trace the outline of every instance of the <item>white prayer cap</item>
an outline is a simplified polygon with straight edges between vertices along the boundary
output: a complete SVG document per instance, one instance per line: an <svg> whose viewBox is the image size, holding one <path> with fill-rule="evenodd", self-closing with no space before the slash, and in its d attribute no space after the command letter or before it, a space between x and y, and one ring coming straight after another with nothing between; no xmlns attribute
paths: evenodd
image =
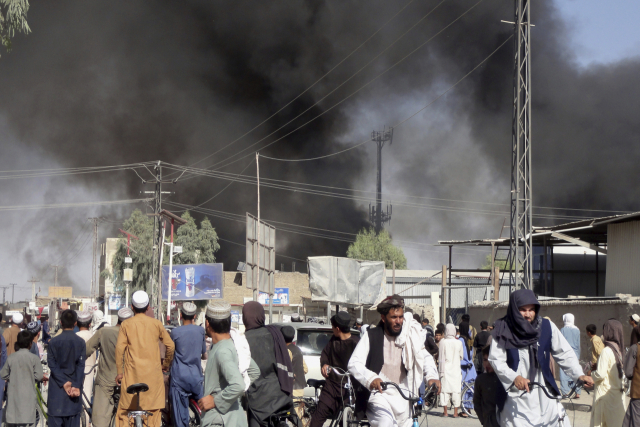
<svg viewBox="0 0 640 427"><path fill-rule="evenodd" d="M16 324L20 324L23 320L23 315L19 313L17 313L12 316L12 322Z"/></svg>
<svg viewBox="0 0 640 427"><path fill-rule="evenodd" d="M84 323L91 321L92 317L91 313L87 311L79 311L78 314L77 321Z"/></svg>
<svg viewBox="0 0 640 427"><path fill-rule="evenodd" d="M191 302L184 302L181 308L182 313L187 316L191 316L195 315L197 308L195 304Z"/></svg>
<svg viewBox="0 0 640 427"><path fill-rule="evenodd" d="M634 314L631 316L633 320L637 323L640 323L640 316L638 314Z"/></svg>
<svg viewBox="0 0 640 427"><path fill-rule="evenodd" d="M359 318L356 319L356 323L362 325L363 323L362 318L357 317Z"/></svg>
<svg viewBox="0 0 640 427"><path fill-rule="evenodd" d="M133 312L130 307L124 307L118 311L118 317L119 321L123 321L127 319L132 317L134 313Z"/></svg>
<svg viewBox="0 0 640 427"><path fill-rule="evenodd" d="M148 295L145 291L139 290L135 292L134 292L132 296L132 302L133 306L140 309L143 308L147 307L149 303L149 299Z"/></svg>
<svg viewBox="0 0 640 427"><path fill-rule="evenodd" d="M300 318L299 313L292 313L291 316L291 320L297 322Z"/></svg>
<svg viewBox="0 0 640 427"><path fill-rule="evenodd" d="M103 319L104 315L104 313L100 310L96 310L93 314L93 318L94 322L98 322Z"/></svg>
<svg viewBox="0 0 640 427"><path fill-rule="evenodd" d="M231 313L231 305L227 302L223 300L214 301L210 302L207 306L206 313L206 317L214 319L226 319L230 317Z"/></svg>

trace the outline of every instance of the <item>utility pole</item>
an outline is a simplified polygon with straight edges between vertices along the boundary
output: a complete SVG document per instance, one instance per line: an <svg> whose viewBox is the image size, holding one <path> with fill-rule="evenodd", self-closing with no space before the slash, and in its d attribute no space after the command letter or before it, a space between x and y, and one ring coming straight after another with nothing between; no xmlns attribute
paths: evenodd
<svg viewBox="0 0 640 427"><path fill-rule="evenodd" d="M524 288L533 289L532 212L531 141L531 61L530 38L530 0L515 0L514 39L515 56L514 63L514 92L512 126L511 200L510 231L510 250L509 257L513 268L509 283L514 284L516 289ZM523 273L521 278L519 273L521 268Z"/></svg>
<svg viewBox="0 0 640 427"><path fill-rule="evenodd" d="M30 282L32 286L32 299L35 303L36 300L35 293L35 283L39 282L41 281L37 279L32 276L31 280L30 280L26 282Z"/></svg>
<svg viewBox="0 0 640 427"><path fill-rule="evenodd" d="M6 291L9 287L10 286L3 286L1 287L0 287L3 291L3 304L4 306L6 299L5 301Z"/></svg>
<svg viewBox="0 0 640 427"><path fill-rule="evenodd" d="M93 222L94 236L93 242L92 257L92 264L91 287L91 291L90 296L91 300L95 302L97 295L98 291L97 287L98 283L97 276L97 272L99 263L98 256L98 224L105 218L99 218L93 217L88 220Z"/></svg>
<svg viewBox="0 0 640 427"><path fill-rule="evenodd" d="M12 283L8 284L12 287L12 305L14 302L15 286L18 284Z"/></svg>
<svg viewBox="0 0 640 427"><path fill-rule="evenodd" d="M259 154L260 153L256 152L256 159L257 181L257 241L257 264L256 285L254 288L254 296L253 294L254 301L258 301L259 290L260 282L260 241L261 229L262 229L260 221L260 192L259 169Z"/></svg>
<svg viewBox="0 0 640 427"><path fill-rule="evenodd" d="M162 259L164 244L164 231L163 222L160 217L160 213L162 209L162 194L173 194L173 192L162 191L162 184L175 184L177 179L166 181L162 181L162 173L161 160L154 167L156 174L154 180L150 181L143 180L142 184L155 184L155 191L140 191L145 194L153 193L155 198L154 213L154 233L152 266L151 279L151 288L146 291L151 293L150 298L150 302L154 308L154 314L157 319L162 319L162 296L161 292L162 274Z"/></svg>
<svg viewBox="0 0 640 427"><path fill-rule="evenodd" d="M381 231L383 223L390 222L391 216L390 206L388 204L386 213L382 213L382 202L381 198L382 188L382 149L387 141L391 146L393 137L393 128L389 127L387 131L386 127L383 131L373 131L371 135L371 140L377 143L377 178L376 201L376 207L370 207L370 221L374 226L377 234Z"/></svg>
<svg viewBox="0 0 640 427"><path fill-rule="evenodd" d="M58 285L58 268L61 266L57 265L49 265L55 269L54 282L54 286L57 287Z"/></svg>

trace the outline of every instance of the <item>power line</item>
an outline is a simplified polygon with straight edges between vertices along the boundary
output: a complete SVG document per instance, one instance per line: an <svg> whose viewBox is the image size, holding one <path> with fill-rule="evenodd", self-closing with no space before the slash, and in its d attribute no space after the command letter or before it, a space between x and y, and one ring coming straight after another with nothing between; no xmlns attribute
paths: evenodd
<svg viewBox="0 0 640 427"><path fill-rule="evenodd" d="M389 71L394 68L438 36L452 25L463 17L484 0L480 0L455 19L450 23L409 53L382 72L377 75L366 83L341 100L311 119L291 131L258 149L258 151L262 150L270 146L294 133L303 127L311 123L343 103L378 79ZM213 168L222 163L223 163L249 149L273 134L299 117L302 113L275 131L265 137L234 154L208 167ZM220 169L230 165L252 154L248 154L217 168Z"/></svg>
<svg viewBox="0 0 640 427"><path fill-rule="evenodd" d="M223 150L234 144L260 127L278 114L314 87L354 54L376 35L411 4L416 0L410 0L397 12L363 42L328 71L303 91L284 105L274 113L254 127L239 137L218 150L204 157L191 165L194 166L209 158Z"/></svg>
<svg viewBox="0 0 640 427"><path fill-rule="evenodd" d="M154 199L146 198L144 199L134 199L110 201L83 202L73 203L50 204L34 205L22 205L4 206L0 206L0 211L13 211L22 210L43 209L58 208L81 207L100 205L116 205L143 202L147 202Z"/></svg>
<svg viewBox="0 0 640 427"><path fill-rule="evenodd" d="M72 175L115 171L128 170L134 170L138 168L144 167L144 164L135 163L137 164L90 167L65 168L55 169L24 170L6 171L0 171L0 180L10 179L25 178L51 177Z"/></svg>
<svg viewBox="0 0 640 427"><path fill-rule="evenodd" d="M227 172L213 171L188 167L165 163L168 168L178 170L187 170L194 174L221 179L231 179L232 176L234 181L243 180L239 182L255 185L256 181L256 176L236 174ZM376 194L376 191L362 190L351 188L331 186L267 178L261 176L261 181L269 181L277 183L293 184L287 188L296 191L300 191L301 189L293 186L304 186L343 191L349 191L368 194ZM506 203L486 202L467 200L439 198L409 195L393 193L383 192L382 195L416 199L431 200L456 203L463 203L498 206L510 206ZM614 213L626 214L632 211L590 209L561 207L534 206L534 209L541 209L571 211Z"/></svg>

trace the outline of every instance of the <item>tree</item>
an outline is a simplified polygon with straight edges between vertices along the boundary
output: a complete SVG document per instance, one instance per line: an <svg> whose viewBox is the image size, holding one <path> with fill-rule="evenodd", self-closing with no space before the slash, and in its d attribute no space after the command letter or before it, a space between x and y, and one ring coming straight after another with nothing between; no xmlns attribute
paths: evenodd
<svg viewBox="0 0 640 427"><path fill-rule="evenodd" d="M373 227L368 230L364 229L359 232L356 237L356 241L349 246L347 252L347 257L354 259L377 261L384 261L387 268L392 268L394 260L396 269L407 269L407 261L402 249L393 245L391 237L387 231L383 229L378 235Z"/></svg>
<svg viewBox="0 0 640 427"><path fill-rule="evenodd" d="M183 246L183 253L174 255L173 264L215 263L215 252L220 248L217 234L207 217L202 221L199 230L194 219L187 210L181 217L188 222L174 231L174 246ZM137 236L139 240L131 239L131 252L133 275L133 280L130 286L133 291L140 289L150 292L150 278L152 273L153 251L153 220L137 209L132 214L130 218L125 221L123 229ZM127 250L127 238L121 238L111 266L107 267L101 274L104 277L111 279L117 290L121 292L124 286L122 278L122 272L126 267L124 261ZM169 247L164 247L163 265L169 265Z"/></svg>
<svg viewBox="0 0 640 427"><path fill-rule="evenodd" d="M496 258L494 262L495 267L497 267L502 271L513 268L512 267L512 263L509 263L508 267L507 265L507 260L505 259L500 259ZM485 270L491 270L491 254L487 255L484 262L481 266L480 269Z"/></svg>
<svg viewBox="0 0 640 427"><path fill-rule="evenodd" d="M29 27L26 19L29 6L28 0L0 0L0 40L3 46L9 51L11 50L11 40L15 35L16 32L21 32L27 34L31 31Z"/></svg>

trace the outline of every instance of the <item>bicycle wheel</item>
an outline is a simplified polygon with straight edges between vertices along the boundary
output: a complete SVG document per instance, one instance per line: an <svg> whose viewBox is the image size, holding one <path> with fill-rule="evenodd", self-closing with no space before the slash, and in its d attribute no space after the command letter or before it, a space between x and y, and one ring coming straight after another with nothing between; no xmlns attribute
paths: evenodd
<svg viewBox="0 0 640 427"><path fill-rule="evenodd" d="M474 383L467 383L462 392L461 397L461 408L464 413L473 418L473 401L474 387Z"/></svg>
<svg viewBox="0 0 640 427"><path fill-rule="evenodd" d="M110 427L116 427L116 423L117 419L116 411L113 412L109 426Z"/></svg>
<svg viewBox="0 0 640 427"><path fill-rule="evenodd" d="M437 389L432 388L428 388L423 398L424 404L424 409L425 413L432 411L438 404L439 394L438 396Z"/></svg>
<svg viewBox="0 0 640 427"><path fill-rule="evenodd" d="M189 427L197 427L201 425L201 419L199 410L196 405L194 401L190 401L189 404Z"/></svg>
<svg viewBox="0 0 640 427"><path fill-rule="evenodd" d="M347 407L343 410L342 419L342 427L356 427L358 426L358 422L355 413L351 407Z"/></svg>

